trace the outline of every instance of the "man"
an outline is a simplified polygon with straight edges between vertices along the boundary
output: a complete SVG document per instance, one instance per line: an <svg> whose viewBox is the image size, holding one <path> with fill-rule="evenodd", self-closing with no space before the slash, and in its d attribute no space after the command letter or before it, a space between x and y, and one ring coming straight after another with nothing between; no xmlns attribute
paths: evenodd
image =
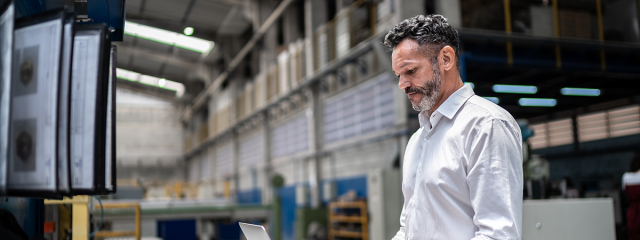
<svg viewBox="0 0 640 240"><path fill-rule="evenodd" d="M402 191L404 196L404 204L400 220L401 227L394 239L478 240L483 239L520 239L522 232L521 224L523 183L521 133L518 124L506 110L483 98L475 95L470 85L463 85L459 72L459 40L457 31L449 25L442 15L420 16L404 20L385 36L384 45L392 51L392 67L399 80L399 88L406 92L415 110L420 112L419 119L421 127L409 140L404 158Z"/></svg>

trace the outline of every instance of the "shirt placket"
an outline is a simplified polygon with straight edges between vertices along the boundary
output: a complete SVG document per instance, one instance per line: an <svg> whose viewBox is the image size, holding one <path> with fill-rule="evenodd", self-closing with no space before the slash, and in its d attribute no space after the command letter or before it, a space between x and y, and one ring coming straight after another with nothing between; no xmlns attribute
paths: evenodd
<svg viewBox="0 0 640 240"><path fill-rule="evenodd" d="M420 193L421 185L422 174L423 164L426 158L428 144L434 132L434 128L442 117L442 115L436 112L430 115L430 117L428 120L428 125L422 129L426 132L423 142L422 150L416 172L416 177L414 183L414 192L412 197L409 203L410 213L417 213L417 200ZM409 240L413 238L413 232L410 227L408 233L405 238ZM414 216L412 214L408 216L408 220L410 219L413 220ZM408 221L406 222L410 223L413 221Z"/></svg>
<svg viewBox="0 0 640 240"><path fill-rule="evenodd" d="M426 131L425 138L422 144L422 149L419 161L416 172L416 177L414 183L414 192L409 204L410 211L407 212L412 213L407 217L411 220L406 223L411 223L416 221L411 221L415 216L416 210L417 205L418 197L420 193L420 184L422 177L422 170L426 155L426 148L428 143L429 137L427 137L431 135L431 130L429 130L425 127L422 131ZM413 232L410 227L407 236L406 234L406 239L413 239Z"/></svg>
<svg viewBox="0 0 640 240"><path fill-rule="evenodd" d="M431 131L427 134L427 139L431 139L430 138L432 134L434 129L443 115L438 112L433 112L435 113L432 113L429 119L430 125L430 127Z"/></svg>

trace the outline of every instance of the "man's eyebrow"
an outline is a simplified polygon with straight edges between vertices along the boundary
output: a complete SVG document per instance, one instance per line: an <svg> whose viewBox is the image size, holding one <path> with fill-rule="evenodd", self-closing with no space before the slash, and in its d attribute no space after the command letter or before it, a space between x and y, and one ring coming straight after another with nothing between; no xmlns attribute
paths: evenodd
<svg viewBox="0 0 640 240"><path fill-rule="evenodd" d="M407 66L408 65L412 63L410 62L406 62L404 63L399 66L399 70L400 70ZM396 77L400 78L400 75L402 74L395 75L398 76Z"/></svg>

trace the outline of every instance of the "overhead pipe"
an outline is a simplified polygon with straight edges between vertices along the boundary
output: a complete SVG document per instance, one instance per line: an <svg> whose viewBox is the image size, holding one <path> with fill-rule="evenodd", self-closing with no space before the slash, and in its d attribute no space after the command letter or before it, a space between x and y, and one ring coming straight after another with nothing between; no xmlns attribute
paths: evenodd
<svg viewBox="0 0 640 240"><path fill-rule="evenodd" d="M186 121L190 119L193 113L194 109L199 109L205 102L210 94L214 93L227 78L231 72L233 72L237 66L245 57L277 19L281 16L284 11L294 0L284 0L274 11L260 27L256 33L252 37L249 41L232 60L223 72L214 80L212 84L208 86L205 90L196 96L191 106L187 106L181 117L182 121Z"/></svg>

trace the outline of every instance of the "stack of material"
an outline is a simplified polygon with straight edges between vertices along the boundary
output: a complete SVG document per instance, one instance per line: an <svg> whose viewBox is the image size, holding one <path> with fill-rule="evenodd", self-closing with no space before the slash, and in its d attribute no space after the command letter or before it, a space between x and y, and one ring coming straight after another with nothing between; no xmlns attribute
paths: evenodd
<svg viewBox="0 0 640 240"><path fill-rule="evenodd" d="M560 10L558 14L559 19L560 31L560 36L565 37L587 39L592 39L592 22L590 13L588 11L572 10Z"/></svg>

